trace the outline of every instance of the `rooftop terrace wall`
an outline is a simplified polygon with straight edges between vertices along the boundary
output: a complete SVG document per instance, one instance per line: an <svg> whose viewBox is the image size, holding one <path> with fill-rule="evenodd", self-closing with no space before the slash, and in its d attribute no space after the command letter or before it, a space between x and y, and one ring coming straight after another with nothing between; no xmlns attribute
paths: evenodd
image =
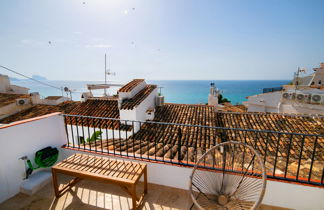
<svg viewBox="0 0 324 210"><path fill-rule="evenodd" d="M18 159L25 155L33 162L35 152L45 147L50 146L59 148L66 142L66 138L63 117L57 113L17 122L0 127L0 143L1 147L0 158L0 203L18 193L20 189L20 185L25 177L25 166L23 160Z"/></svg>

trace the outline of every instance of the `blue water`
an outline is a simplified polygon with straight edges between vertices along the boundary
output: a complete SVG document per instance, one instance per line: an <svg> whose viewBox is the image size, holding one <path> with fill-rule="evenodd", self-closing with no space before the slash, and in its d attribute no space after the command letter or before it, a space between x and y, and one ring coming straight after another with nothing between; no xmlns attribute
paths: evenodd
<svg viewBox="0 0 324 210"><path fill-rule="evenodd" d="M247 100L245 97L261 93L264 88L278 87L291 82L287 80L215 80L211 81L207 80L152 80L147 83L156 84L162 87L162 93L165 97L165 102L175 103L194 104L203 103L207 103L210 84L211 82L215 83L216 87L220 89L224 97L228 98L233 104L237 104ZM73 100L79 100L81 92L87 91L86 84L93 83L101 83L103 82L77 81L46 81L46 82L59 87L69 87L73 92ZM30 88L30 92L39 92L43 98L50 95L62 95L62 92L56 89L49 87L27 80L18 81L12 82L14 84ZM117 88L112 88L109 92L112 94L116 93ZM101 95L101 92L97 91L95 95Z"/></svg>

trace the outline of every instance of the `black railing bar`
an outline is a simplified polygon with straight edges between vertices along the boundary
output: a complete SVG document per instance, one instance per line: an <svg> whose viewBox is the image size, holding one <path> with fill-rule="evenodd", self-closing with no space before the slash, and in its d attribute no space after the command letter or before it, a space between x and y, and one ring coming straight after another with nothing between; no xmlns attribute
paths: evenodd
<svg viewBox="0 0 324 210"><path fill-rule="evenodd" d="M324 186L324 184L321 182L306 181L298 179L299 180L295 179L273 175L267 175L267 178L282 180L286 181L290 181L299 183L310 184L320 186ZM194 164L186 163L182 161L178 163L173 161L164 160L163 162L167 163L171 163L173 165L179 165L193 167L196 165ZM207 166L198 166L198 168L214 170L222 172L224 171L220 168L215 168ZM141 160L149 160L153 161L162 162L161 160L157 160L150 158L136 156L133 158ZM240 174L245 173L241 171L224 169L226 173L227 172L231 172ZM252 176L260 175L262 175L258 173L254 173L248 172L248 175L254 175ZM74 148L78 149L77 147L69 146L70 148ZM121 156L128 157L124 154L120 154L120 155ZM85 149L91 151L93 150L87 149ZM119 154L115 154L118 156Z"/></svg>
<svg viewBox="0 0 324 210"><path fill-rule="evenodd" d="M300 133L288 132L284 132L268 130L262 130L250 129L234 128L220 127L212 126L196 125L186 124L176 123L162 122L148 121L128 120L127 121L131 121L135 122L144 123L156 124L165 125L173 125L191 127L209 128L216 129L228 130L245 131L256 132L269 133L273 133L277 134L278 133L282 135L284 134L287 135L300 135L324 137L324 135L320 134L308 134ZM87 118L102 119L120 121L124 121L126 120L123 120L115 118L97 117L91 116L76 115L64 114L60 114L64 116L79 117Z"/></svg>
<svg viewBox="0 0 324 210"><path fill-rule="evenodd" d="M126 152L128 158L128 148L129 150L128 143L128 135L127 134L128 130L126 129L125 133L126 139L125 137L126 141ZM125 120L126 127L127 129L128 123L127 125L127 120ZM133 146L134 146L134 145L133 144Z"/></svg>
<svg viewBox="0 0 324 210"><path fill-rule="evenodd" d="M300 168L302 157L304 147L305 137L305 136L303 136L301 144L300 152L298 162L297 173L296 178L298 181Z"/></svg>
<svg viewBox="0 0 324 210"><path fill-rule="evenodd" d="M308 181L310 181L312 175L312 171L315 157L316 153L316 150L318 142L318 138L317 136L314 143L314 147L312 155L310 168L308 177Z"/></svg>
<svg viewBox="0 0 324 210"><path fill-rule="evenodd" d="M288 171L289 161L291 150L290 152L291 148L292 140L293 136L291 135L289 139L290 139L289 142L287 156L286 160L286 164L284 173L284 177L286 178Z"/></svg>
<svg viewBox="0 0 324 210"><path fill-rule="evenodd" d="M67 118L66 120L66 117L64 117L65 128L67 139L67 143L69 147L70 138L69 140L68 125L66 122Z"/></svg>
<svg viewBox="0 0 324 210"><path fill-rule="evenodd" d="M75 146L74 139L73 125L71 124L70 126L72 138L72 142L73 148ZM70 120L71 122L71 118L70 116Z"/></svg>
<svg viewBox="0 0 324 210"><path fill-rule="evenodd" d="M80 149L80 139L79 130L78 132L79 128L77 118L75 119L76 121L76 126L77 140L78 146Z"/></svg>

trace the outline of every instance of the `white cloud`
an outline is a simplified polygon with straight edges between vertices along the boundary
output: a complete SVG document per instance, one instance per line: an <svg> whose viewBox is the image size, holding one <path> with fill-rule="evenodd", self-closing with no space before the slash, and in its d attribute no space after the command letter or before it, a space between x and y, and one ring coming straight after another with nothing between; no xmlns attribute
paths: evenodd
<svg viewBox="0 0 324 210"><path fill-rule="evenodd" d="M112 46L108 44L89 44L84 46L87 48L111 48Z"/></svg>

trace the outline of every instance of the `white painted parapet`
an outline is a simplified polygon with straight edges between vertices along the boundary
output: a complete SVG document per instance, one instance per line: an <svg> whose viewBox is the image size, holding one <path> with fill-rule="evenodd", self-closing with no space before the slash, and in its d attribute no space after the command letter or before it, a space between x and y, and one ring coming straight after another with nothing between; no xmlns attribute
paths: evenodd
<svg viewBox="0 0 324 210"><path fill-rule="evenodd" d="M61 153L60 147L66 143L65 127L63 117L56 113L29 119L28 120L20 121L0 127L0 143L1 147L0 158L0 203L9 198L17 194L20 190L20 186L25 176L25 166L23 160L18 159L23 156L27 156L33 162L36 151L48 146L57 147Z"/></svg>
<svg viewBox="0 0 324 210"><path fill-rule="evenodd" d="M323 188L307 186L299 184L289 183L278 181L267 180L267 182L265 195L262 203L268 205L300 210L319 210L323 209L324 203L324 190ZM148 164L148 182L161 185L183 189L188 190L189 186L190 177L192 170L192 168L160 163L151 162L147 161L143 161L135 160L136 162L140 162ZM73 150L63 149L65 157L67 157L75 153ZM126 158L118 158L116 159L130 160ZM116 158L115 156L110 158Z"/></svg>

